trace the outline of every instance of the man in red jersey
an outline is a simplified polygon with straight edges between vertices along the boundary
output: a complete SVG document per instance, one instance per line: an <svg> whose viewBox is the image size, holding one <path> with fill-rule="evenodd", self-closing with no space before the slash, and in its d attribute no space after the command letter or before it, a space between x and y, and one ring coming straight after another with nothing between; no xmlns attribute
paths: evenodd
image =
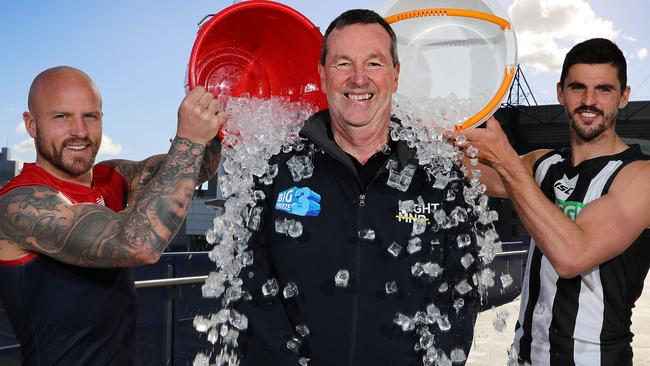
<svg viewBox="0 0 650 366"><path fill-rule="evenodd" d="M219 159L220 146L214 138L222 122L217 101L203 88L197 87L186 96L179 107L176 136L168 153L151 157L139 162L116 160L94 164L102 134L102 105L99 91L88 75L72 67L60 66L43 71L34 80L29 91L28 108L23 117L27 131L34 139L37 152L35 163L25 165L21 173L0 190L0 298L7 311L20 343L24 365L132 365L138 363L135 348L135 291L131 272L128 267L156 262L179 228L186 214L196 186L214 175Z"/></svg>

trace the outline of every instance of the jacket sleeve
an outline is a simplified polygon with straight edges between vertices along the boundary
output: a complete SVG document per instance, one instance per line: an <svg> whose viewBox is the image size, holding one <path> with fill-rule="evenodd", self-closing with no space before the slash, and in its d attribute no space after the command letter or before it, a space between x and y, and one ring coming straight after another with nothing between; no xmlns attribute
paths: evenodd
<svg viewBox="0 0 650 366"><path fill-rule="evenodd" d="M277 279L265 250L267 243L267 231L272 229L273 223L266 222L269 217L268 213L269 205L265 200L263 207L262 220L259 231L253 233L248 249L253 251L254 262L242 270L243 289L250 295L250 299L241 301L237 304L237 308L248 317L248 329L240 337L240 349L243 355L241 366L248 365L297 365L299 356L290 351L287 347L287 342L295 334L280 287L277 294L273 296L267 296L263 294L262 288L269 279Z"/></svg>

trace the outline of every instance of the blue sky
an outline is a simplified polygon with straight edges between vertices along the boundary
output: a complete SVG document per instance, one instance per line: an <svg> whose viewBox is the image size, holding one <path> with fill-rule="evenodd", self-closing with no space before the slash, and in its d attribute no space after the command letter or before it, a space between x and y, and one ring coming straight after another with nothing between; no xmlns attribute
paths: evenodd
<svg viewBox="0 0 650 366"><path fill-rule="evenodd" d="M138 160L153 154L166 152L169 139L175 132L177 107L184 95L184 80L186 67L197 30L197 22L205 15L215 13L232 4L231 0L200 0L182 1L124 0L102 1L62 0L42 1L22 0L0 2L0 47L2 54L0 65L0 146L11 146L13 159L33 161L34 155L28 136L21 127L21 114L25 110L28 88L35 75L46 68L58 65L71 65L86 71L95 81L102 92L104 107L104 145L98 159L123 158ZM538 100L543 104L554 103L554 86L559 76L558 64L569 47L576 42L596 35L614 39L628 56L629 78L633 100L650 100L650 26L644 15L650 13L650 0L630 0L623 3L602 0L497 0L503 7L510 10L519 45L519 60ZM331 0L327 1L287 0L281 2L298 10L323 29L342 11L352 8L378 9L384 0Z"/></svg>

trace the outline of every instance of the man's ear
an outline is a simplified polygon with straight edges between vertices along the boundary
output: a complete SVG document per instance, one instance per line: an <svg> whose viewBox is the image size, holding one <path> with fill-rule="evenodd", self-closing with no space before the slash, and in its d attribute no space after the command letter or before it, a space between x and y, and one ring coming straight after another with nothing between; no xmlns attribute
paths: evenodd
<svg viewBox="0 0 650 366"><path fill-rule="evenodd" d="M318 65L318 71L320 78L321 86L321 90L324 94L327 88L325 74L325 70L323 65L319 62Z"/></svg>
<svg viewBox="0 0 650 366"><path fill-rule="evenodd" d="M626 86L624 90L621 98L619 102L618 108L621 109L628 105L629 100L629 96L631 91L631 88L628 86Z"/></svg>
<svg viewBox="0 0 650 366"><path fill-rule="evenodd" d="M556 91L558 103L563 106L564 104L562 92L562 85L558 82L556 86Z"/></svg>
<svg viewBox="0 0 650 366"><path fill-rule="evenodd" d="M35 118L31 115L31 113L27 111L23 113L23 119L25 126L26 129L29 135L33 138L35 138L37 129Z"/></svg>

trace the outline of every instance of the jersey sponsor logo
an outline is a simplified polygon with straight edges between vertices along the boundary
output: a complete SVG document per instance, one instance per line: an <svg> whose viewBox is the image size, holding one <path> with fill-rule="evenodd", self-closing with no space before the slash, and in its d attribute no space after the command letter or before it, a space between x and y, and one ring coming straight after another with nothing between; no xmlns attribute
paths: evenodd
<svg viewBox="0 0 650 366"><path fill-rule="evenodd" d="M423 203L419 204L415 204L412 210L408 211L404 210L398 210L396 217L400 223L401 222L412 223L418 220L424 220L428 224L430 223L430 219L426 216L432 216L435 210L437 210L439 205L438 203Z"/></svg>
<svg viewBox="0 0 650 366"><path fill-rule="evenodd" d="M553 184L555 197L561 200L567 200L570 195L574 192L579 175L577 175L569 180L565 174L564 177L558 180Z"/></svg>
<svg viewBox="0 0 650 366"><path fill-rule="evenodd" d="M105 203L103 196L99 195L101 196L96 197L96 202L97 204L102 206L106 206Z"/></svg>
<svg viewBox="0 0 650 366"><path fill-rule="evenodd" d="M321 196L307 187L293 187L279 193L276 202L275 209L279 211L286 212L294 215L303 216L318 216L320 212L321 208L320 204Z"/></svg>
<svg viewBox="0 0 650 366"><path fill-rule="evenodd" d="M566 201L556 198L556 204L562 211L569 218L574 221L580 212L580 211L587 205L581 202L571 201Z"/></svg>

